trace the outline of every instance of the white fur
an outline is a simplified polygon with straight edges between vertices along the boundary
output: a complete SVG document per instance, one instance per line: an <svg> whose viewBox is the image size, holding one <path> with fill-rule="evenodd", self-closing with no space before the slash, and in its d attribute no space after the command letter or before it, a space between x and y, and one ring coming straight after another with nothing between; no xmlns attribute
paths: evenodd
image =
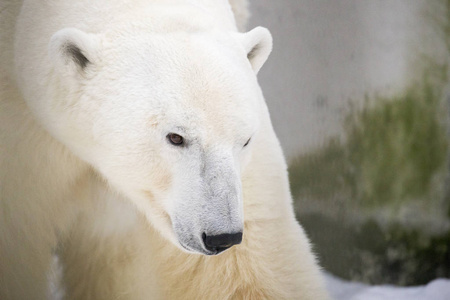
<svg viewBox="0 0 450 300"><path fill-rule="evenodd" d="M47 275L54 251L60 256L67 299L263 299L326 299L319 272L306 237L294 218L284 159L255 76L271 51L271 35L266 29L258 28L244 34L238 33L230 5L224 0L134 0L65 1L61 0L19 1L0 0L0 21L5 30L1 35L0 94L0 184L0 299L43 299L47 297ZM202 234L216 235L243 231L243 243L216 256L203 245ZM185 147L171 145L166 137L170 132L184 136Z"/></svg>

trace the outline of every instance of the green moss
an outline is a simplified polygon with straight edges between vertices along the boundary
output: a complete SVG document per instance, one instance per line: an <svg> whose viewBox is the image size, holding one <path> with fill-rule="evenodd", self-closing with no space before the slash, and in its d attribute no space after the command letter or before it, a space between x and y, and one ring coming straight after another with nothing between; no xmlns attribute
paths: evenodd
<svg viewBox="0 0 450 300"><path fill-rule="evenodd" d="M446 130L441 121L440 114L442 97L440 91L426 81L419 87L414 87L406 91L404 95L392 98L378 98L366 100L364 108L360 110L354 110L347 118L345 128L346 142L342 143L333 138L320 149L298 157L289 167L292 191L294 196L306 196L318 199L325 199L337 194L351 195L353 200L367 207L379 206L388 204L396 207L409 200L430 198L433 178L439 175L443 176L447 158L447 139Z"/></svg>
<svg viewBox="0 0 450 300"><path fill-rule="evenodd" d="M305 154L290 164L289 170L291 189L294 196L311 196L320 199L326 199L332 197L334 193L338 192L346 188L345 184L348 173L344 170L348 169L348 164L346 160L345 148L340 143L337 139L332 139L319 151Z"/></svg>
<svg viewBox="0 0 450 300"><path fill-rule="evenodd" d="M440 120L441 94L429 83L425 82L421 88L411 88L402 96L391 99L379 98L367 104L361 111L356 112L347 119L346 130L348 141L346 145L350 167L354 170L352 184L355 198L366 205L391 204L399 205L408 200L429 196L431 182L435 175L444 168L447 156L447 138L445 128Z"/></svg>

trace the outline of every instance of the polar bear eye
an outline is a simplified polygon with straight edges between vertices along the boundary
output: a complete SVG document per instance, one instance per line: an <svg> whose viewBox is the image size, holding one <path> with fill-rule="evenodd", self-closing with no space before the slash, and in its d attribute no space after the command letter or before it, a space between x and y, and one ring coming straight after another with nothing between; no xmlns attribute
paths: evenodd
<svg viewBox="0 0 450 300"><path fill-rule="evenodd" d="M173 133L169 133L167 136L168 141L173 145L178 146L179 146L183 145L184 141L183 137L177 134Z"/></svg>
<svg viewBox="0 0 450 300"><path fill-rule="evenodd" d="M249 143L251 140L251 139L250 137L246 143L245 143L243 147L246 147Z"/></svg>

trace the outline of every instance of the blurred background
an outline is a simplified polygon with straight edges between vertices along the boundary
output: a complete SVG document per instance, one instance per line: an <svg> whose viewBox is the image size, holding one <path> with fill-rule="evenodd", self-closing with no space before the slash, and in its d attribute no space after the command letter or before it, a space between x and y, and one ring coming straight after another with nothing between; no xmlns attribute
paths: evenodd
<svg viewBox="0 0 450 300"><path fill-rule="evenodd" d="M252 14L248 28L261 25L270 29L274 38L274 49L268 61L259 74L259 80L266 97L274 126L289 162L291 186L298 218L311 239L322 266L330 273L343 278L373 284L418 285L439 277L450 278L450 187L449 183L450 21L450 0L286 0L280 1L254 0L250 2Z"/></svg>

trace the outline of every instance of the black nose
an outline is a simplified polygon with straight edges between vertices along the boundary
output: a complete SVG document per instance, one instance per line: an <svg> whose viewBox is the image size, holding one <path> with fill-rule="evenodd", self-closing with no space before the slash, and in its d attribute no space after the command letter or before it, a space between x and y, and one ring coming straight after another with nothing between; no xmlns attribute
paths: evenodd
<svg viewBox="0 0 450 300"><path fill-rule="evenodd" d="M207 250L214 252L217 254L229 248L234 245L239 244L241 243L242 239L242 232L238 232L238 233L227 234L213 235L206 235L206 233L203 233L202 237L204 243Z"/></svg>

